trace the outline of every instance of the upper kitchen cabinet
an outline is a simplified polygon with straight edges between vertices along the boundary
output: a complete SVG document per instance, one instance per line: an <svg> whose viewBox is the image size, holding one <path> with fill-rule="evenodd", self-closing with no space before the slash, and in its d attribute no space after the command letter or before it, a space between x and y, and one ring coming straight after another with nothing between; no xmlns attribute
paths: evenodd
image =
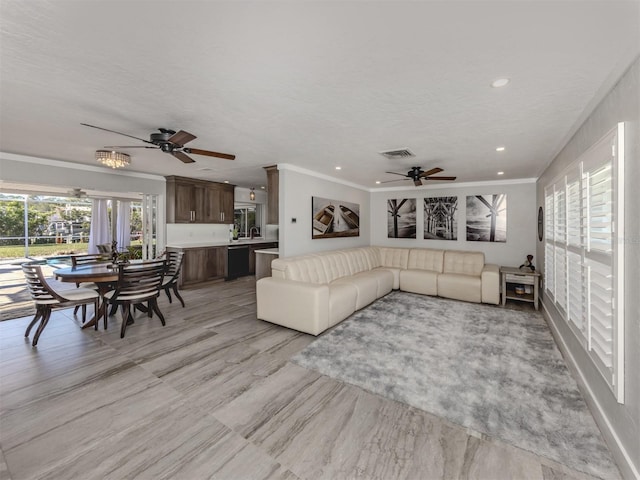
<svg viewBox="0 0 640 480"><path fill-rule="evenodd" d="M265 167L267 175L267 217L266 224L279 224L279 177L277 165Z"/></svg>
<svg viewBox="0 0 640 480"><path fill-rule="evenodd" d="M166 211L168 223L217 223L228 224L233 222L234 187L232 185L174 176L168 176L167 181L167 206Z"/></svg>

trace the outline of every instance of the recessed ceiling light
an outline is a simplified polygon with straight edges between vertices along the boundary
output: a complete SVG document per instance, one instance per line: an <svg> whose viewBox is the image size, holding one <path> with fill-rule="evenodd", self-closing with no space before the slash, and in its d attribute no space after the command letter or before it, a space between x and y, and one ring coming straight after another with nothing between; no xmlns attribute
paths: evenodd
<svg viewBox="0 0 640 480"><path fill-rule="evenodd" d="M496 151L499 152L505 151L505 147L504 146L500 146L496 148Z"/></svg>
<svg viewBox="0 0 640 480"><path fill-rule="evenodd" d="M381 181L377 181L374 183L379 184L381 183Z"/></svg>
<svg viewBox="0 0 640 480"><path fill-rule="evenodd" d="M224 180L224 183L228 184L230 182L228 180Z"/></svg>
<svg viewBox="0 0 640 480"><path fill-rule="evenodd" d="M505 173L503 171L499 171L498 173L497 171L497 175L502 175Z"/></svg>
<svg viewBox="0 0 640 480"><path fill-rule="evenodd" d="M498 88L506 86L510 81L510 79L508 78L498 78L491 83L491 87L496 88Z"/></svg>
<svg viewBox="0 0 640 480"><path fill-rule="evenodd" d="M337 170L341 170L342 167L338 166L336 166L335 169Z"/></svg>
<svg viewBox="0 0 640 480"><path fill-rule="evenodd" d="M264 190L266 187L264 186L259 187Z"/></svg>

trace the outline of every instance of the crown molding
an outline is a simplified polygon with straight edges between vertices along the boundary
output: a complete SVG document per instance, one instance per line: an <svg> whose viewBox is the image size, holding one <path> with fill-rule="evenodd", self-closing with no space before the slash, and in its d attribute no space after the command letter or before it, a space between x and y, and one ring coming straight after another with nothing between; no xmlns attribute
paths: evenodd
<svg viewBox="0 0 640 480"><path fill-rule="evenodd" d="M31 163L41 165L52 166L58 168L64 168L89 172L97 173L118 175L128 177L140 178L165 182L164 176L151 174L119 170L91 165L44 158L10 153L4 152L0 152L0 160L4 160Z"/></svg>

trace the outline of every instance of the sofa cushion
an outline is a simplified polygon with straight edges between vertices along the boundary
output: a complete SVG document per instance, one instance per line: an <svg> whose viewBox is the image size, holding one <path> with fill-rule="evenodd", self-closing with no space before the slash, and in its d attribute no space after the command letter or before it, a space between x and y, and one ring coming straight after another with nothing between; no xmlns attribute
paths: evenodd
<svg viewBox="0 0 640 480"><path fill-rule="evenodd" d="M378 255L380 261L379 265L382 267L386 267L396 269L404 269L408 268L408 258L410 249L406 248L377 247Z"/></svg>
<svg viewBox="0 0 640 480"><path fill-rule="evenodd" d="M443 271L443 261L444 251L435 249L424 249L411 249L408 256L408 269L418 269L432 271L439 273Z"/></svg>
<svg viewBox="0 0 640 480"><path fill-rule="evenodd" d="M351 275L372 270L380 265L379 257L375 248L369 247L364 247L360 248L356 248L345 250L339 252L343 258L348 271Z"/></svg>
<svg viewBox="0 0 640 480"><path fill-rule="evenodd" d="M375 275L371 275L366 272L362 272L362 273L349 276L343 277L334 281L331 285L337 284L338 285L352 285L357 289L356 311L368 305L377 299L378 284L378 280Z"/></svg>
<svg viewBox="0 0 640 480"><path fill-rule="evenodd" d="M440 273L437 279L437 288L438 296L448 298L478 303L481 303L481 277L466 274L450 273Z"/></svg>
<svg viewBox="0 0 640 480"><path fill-rule="evenodd" d="M389 272L392 274L393 278L391 286L392 290L398 290L400 287L400 272L403 271L399 268L383 267L379 267L373 270L381 270Z"/></svg>
<svg viewBox="0 0 640 480"><path fill-rule="evenodd" d="M335 325L356 311L357 295L358 293L356 287L352 284L332 282L329 286L329 326Z"/></svg>
<svg viewBox="0 0 640 480"><path fill-rule="evenodd" d="M485 264L484 253L480 252L448 251L444 252L444 267L442 271L445 273L450 273L480 276Z"/></svg>
<svg viewBox="0 0 640 480"><path fill-rule="evenodd" d="M340 252L326 252L326 253L307 255L285 258L277 258L272 261L272 277L317 284L329 283L338 278L349 275L348 265L345 262Z"/></svg>
<svg viewBox="0 0 640 480"><path fill-rule="evenodd" d="M434 296L438 294L437 280L439 273L434 271L413 269L409 269L400 271L400 289L403 291L422 294L430 295Z"/></svg>

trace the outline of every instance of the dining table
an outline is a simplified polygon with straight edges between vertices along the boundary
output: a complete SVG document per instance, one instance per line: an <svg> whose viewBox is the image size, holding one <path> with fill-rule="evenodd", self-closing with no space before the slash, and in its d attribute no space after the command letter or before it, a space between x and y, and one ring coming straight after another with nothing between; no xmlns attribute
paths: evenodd
<svg viewBox="0 0 640 480"><path fill-rule="evenodd" d="M84 324L83 323L82 329L94 326L98 320L106 314L106 303L103 296L112 289L114 285L118 280L118 266L111 263L98 263L92 264L81 265L54 270L53 275L62 282L70 282L77 283L92 282L96 284L100 298L98 312L94 312L94 317Z"/></svg>

